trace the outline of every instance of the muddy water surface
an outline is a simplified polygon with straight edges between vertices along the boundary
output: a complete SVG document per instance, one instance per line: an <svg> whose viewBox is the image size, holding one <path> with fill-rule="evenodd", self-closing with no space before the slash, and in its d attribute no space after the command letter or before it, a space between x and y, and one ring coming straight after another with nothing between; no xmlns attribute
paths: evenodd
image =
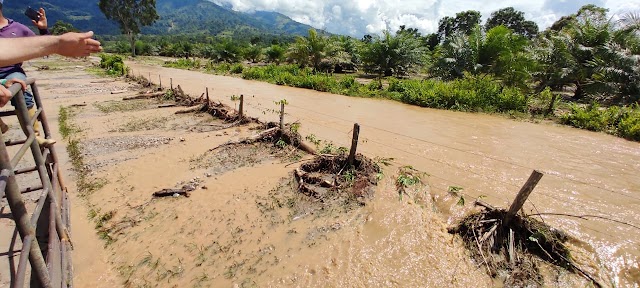
<svg viewBox="0 0 640 288"><path fill-rule="evenodd" d="M494 116L425 109L384 100L354 98L280 86L228 77L216 76L195 72L137 64L131 64L134 73L151 74L154 80L160 74L165 84L172 78L174 85L180 85L188 93L199 96L207 86L212 89L212 97L233 106L230 96L244 94L249 115L272 121L277 120L275 100L287 99L287 121L301 121L301 134L313 134L322 139L329 139L341 146L349 146L352 123L357 122L362 126L360 151L368 155L395 158L397 162L409 164L430 174L429 182L439 211L449 215L449 225L467 210L456 206L445 196L448 186L463 187L468 203L476 197L481 197L496 206L507 206L533 169L546 173L525 207L526 213L554 213L602 216L640 227L640 144L602 134L548 124L521 122ZM589 252L576 256L580 264L599 276L605 284L638 287L640 280L640 229L616 222L595 218L583 219L565 216L543 215L544 221L568 232L578 240L573 245L594 253L598 257L591 257ZM346 251L340 257L350 268L344 271L362 271L356 267L367 259L373 263L394 257L398 251L389 246L370 258L363 248L353 249L358 245L346 243L334 251ZM383 230L396 225L390 225L378 232L362 231L364 235L385 235L397 233ZM379 275L386 269L372 263L372 275ZM383 210L377 212L393 220L394 211ZM350 253L357 251L359 260L350 263ZM375 236L364 236L351 239L376 239ZM415 237L439 237L429 234Z"/></svg>

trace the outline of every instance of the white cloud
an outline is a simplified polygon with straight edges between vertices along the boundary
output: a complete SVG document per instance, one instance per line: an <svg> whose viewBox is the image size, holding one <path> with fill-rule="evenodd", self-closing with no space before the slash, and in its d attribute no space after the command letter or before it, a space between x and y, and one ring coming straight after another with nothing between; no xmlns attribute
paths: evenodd
<svg viewBox="0 0 640 288"><path fill-rule="evenodd" d="M458 12L469 10L479 10L485 19L498 9L511 6L518 10L525 12L526 18L537 22L541 29L548 27L556 20L563 16L576 12L578 8L586 4L595 4L602 7L609 8L612 15L629 11L640 10L640 0L547 0L543 1L527 0L496 1L484 0L349 0L317 0L313 1L303 0L212 0L214 2L231 6L234 10L246 12L258 10L279 12L299 22L334 33L351 35L359 38L365 34L379 33L385 29L395 31L401 25L417 29L423 33L431 33L437 30L439 19L445 16L453 16Z"/></svg>

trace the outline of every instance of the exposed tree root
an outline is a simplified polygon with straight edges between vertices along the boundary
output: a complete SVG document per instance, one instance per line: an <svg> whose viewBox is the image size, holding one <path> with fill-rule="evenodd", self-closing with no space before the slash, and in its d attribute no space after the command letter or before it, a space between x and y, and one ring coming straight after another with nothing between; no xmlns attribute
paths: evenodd
<svg viewBox="0 0 640 288"><path fill-rule="evenodd" d="M279 127L269 128L255 135L236 141L230 141L209 150L212 151L225 146L236 145L249 144L257 142L270 143L276 144L280 141L285 144L290 145L307 153L314 155L317 152L312 147L302 141L302 137L296 132L292 132L288 125L283 132ZM267 124L265 127L274 126Z"/></svg>
<svg viewBox="0 0 640 288"><path fill-rule="evenodd" d="M596 286L600 287L599 283L591 276L581 269L571 260L570 251L564 244L569 238L566 234L545 224L531 217L516 215L507 227L502 223L507 211L501 209L497 209L486 203L479 201L476 205L485 207L484 211L467 216L455 227L448 230L453 234L459 234L475 259L484 265L489 275L495 277L506 274L505 287L544 287L544 280L536 263L536 258L573 272L578 272L591 281Z"/></svg>
<svg viewBox="0 0 640 288"><path fill-rule="evenodd" d="M344 204L351 204L356 203L360 205L364 204L364 199L373 195L373 186L377 185L378 179L378 175L381 171L379 166L370 159L358 153L353 166L349 167L347 155L320 155L315 157L313 161L306 163L302 165L294 171L294 176L298 184L298 191L321 202L327 202L338 200Z"/></svg>

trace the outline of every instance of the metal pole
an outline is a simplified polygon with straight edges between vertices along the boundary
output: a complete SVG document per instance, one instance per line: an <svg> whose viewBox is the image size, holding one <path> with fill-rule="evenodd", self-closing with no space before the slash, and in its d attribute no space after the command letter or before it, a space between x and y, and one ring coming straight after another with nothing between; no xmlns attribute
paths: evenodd
<svg viewBox="0 0 640 288"><path fill-rule="evenodd" d="M63 239L69 239L68 232L62 221L60 213L60 207L57 196L52 186L47 172L45 166L45 162L42 155L39 144L34 140L31 145L31 149L34 160L38 168L38 172L41 179L44 189L48 189L50 193L52 202L56 208L56 212L55 215L58 232ZM26 134L30 136L35 133L32 126L29 125L30 121L24 98L21 91L14 98L16 101L16 110L19 122Z"/></svg>
<svg viewBox="0 0 640 288"><path fill-rule="evenodd" d="M42 128L43 128L44 135L48 140L51 136L50 130L45 112L43 108L39 116ZM31 86L32 91L34 98L37 107L43 107L41 99L36 83L34 82ZM67 190L62 172L59 169L57 174L59 183L61 190L66 192ZM57 154L55 149L55 145L51 145L48 149L49 149L51 158L54 163L59 163Z"/></svg>
<svg viewBox="0 0 640 288"><path fill-rule="evenodd" d="M7 185L5 190L7 199L9 205L18 231L22 239L27 239L27 237L35 238L35 230L31 224L27 210L21 196L13 171L13 167L10 167L10 161L3 137L0 134L0 168L4 170L8 170L9 177L1 177L0 179L6 181ZM52 287L48 273L46 264L39 245L38 241L33 241L30 248L29 258L32 269L43 287ZM20 93L16 97L23 97Z"/></svg>

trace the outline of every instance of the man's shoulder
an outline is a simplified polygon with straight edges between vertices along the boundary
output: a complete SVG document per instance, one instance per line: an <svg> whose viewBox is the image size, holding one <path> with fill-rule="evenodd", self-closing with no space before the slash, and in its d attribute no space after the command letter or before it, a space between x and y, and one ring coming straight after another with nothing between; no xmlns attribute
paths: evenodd
<svg viewBox="0 0 640 288"><path fill-rule="evenodd" d="M32 31L25 25L19 22L15 21L11 21L8 27L10 30L16 32L20 33L21 32L25 34L30 34L34 31ZM24 35L17 35L20 36L26 36Z"/></svg>
<svg viewBox="0 0 640 288"><path fill-rule="evenodd" d="M19 22L15 21L14 21L10 24L12 27L13 28L23 30L30 30L27 26Z"/></svg>

